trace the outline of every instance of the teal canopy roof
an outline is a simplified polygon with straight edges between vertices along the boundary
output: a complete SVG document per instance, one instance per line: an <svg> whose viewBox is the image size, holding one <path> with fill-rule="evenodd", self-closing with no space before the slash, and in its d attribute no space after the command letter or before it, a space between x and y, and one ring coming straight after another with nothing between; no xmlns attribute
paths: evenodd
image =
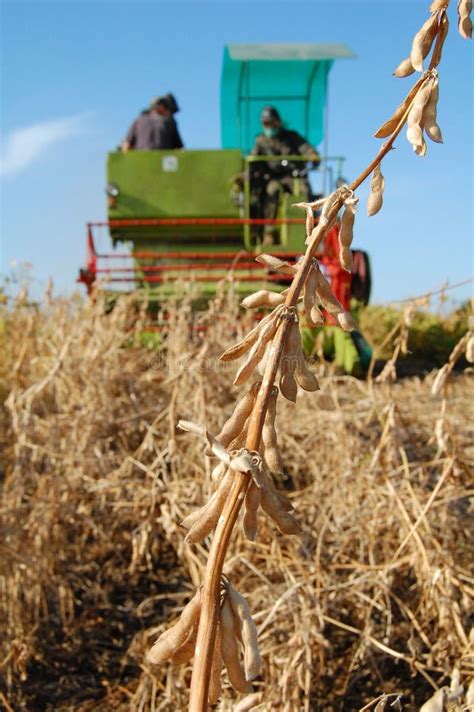
<svg viewBox="0 0 474 712"><path fill-rule="evenodd" d="M256 136L261 130L259 117L262 108L267 105L275 106L282 117L285 126L299 132L315 146L322 142L324 134L324 116L326 101L328 75L335 58L354 58L354 53L344 44L259 44L255 45L228 45L224 49L221 83L221 139L223 148L239 148L246 153L251 151Z"/></svg>

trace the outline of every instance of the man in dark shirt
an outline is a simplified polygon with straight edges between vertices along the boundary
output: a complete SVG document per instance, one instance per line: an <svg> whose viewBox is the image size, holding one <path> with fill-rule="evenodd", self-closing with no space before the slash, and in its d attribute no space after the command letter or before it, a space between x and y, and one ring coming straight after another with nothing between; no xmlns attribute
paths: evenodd
<svg viewBox="0 0 474 712"><path fill-rule="evenodd" d="M158 147L169 149L179 149L184 147L177 125L174 115L179 111L179 107L173 94L169 93L154 100L157 107L158 114L165 119L165 125L159 139L163 145Z"/></svg>
<svg viewBox="0 0 474 712"><path fill-rule="evenodd" d="M153 101L149 110L145 110L132 124L121 146L123 153L132 150L142 150L175 149L182 148L183 144L173 115L178 109L173 96L175 112L168 97L159 97Z"/></svg>
<svg viewBox="0 0 474 712"><path fill-rule="evenodd" d="M275 220L281 191L293 192L294 175L299 173L304 166L304 162L288 161L283 156L299 154L307 157L316 168L320 162L320 156L315 148L296 132L284 128L278 111L272 105L262 109L261 118L263 132L257 136L252 153L257 156L282 156L282 160L259 161L252 164L251 183L251 188L254 200L257 205L258 217ZM306 199L310 196L311 189L307 177L303 175L300 179L300 196ZM265 226L263 244L273 244L275 230L273 226Z"/></svg>

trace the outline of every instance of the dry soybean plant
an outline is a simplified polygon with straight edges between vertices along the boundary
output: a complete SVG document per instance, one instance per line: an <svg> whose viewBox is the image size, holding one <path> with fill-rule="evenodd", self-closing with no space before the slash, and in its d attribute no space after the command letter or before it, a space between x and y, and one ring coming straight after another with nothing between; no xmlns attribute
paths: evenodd
<svg viewBox="0 0 474 712"><path fill-rule="evenodd" d="M436 375L432 385L432 394L437 395L444 387L456 363L464 353L467 363L474 363L474 314L469 317L469 325L467 333L459 340L450 355L447 363L443 365Z"/></svg>
<svg viewBox="0 0 474 712"><path fill-rule="evenodd" d="M172 614L178 616L201 586L207 544L185 544L181 521L212 492L211 461L202 457L202 438L174 429L179 418L205 419L213 433L221 431L223 410L229 414L235 404L232 360L216 371L213 360L246 332L247 317L238 318L237 294L227 293L225 303L218 297L205 312L193 313L187 301L165 303L169 316L166 341L150 350L143 348L134 294L105 315L102 306L55 299L48 309L22 303L0 311L0 323L13 338L4 341L0 363L0 390L7 399L0 423L0 525L3 534L0 564L0 688L0 707L22 710L170 712L187 708L191 664L146 666L142 659ZM221 676L220 712L252 708L296 712L399 708L395 700L403 694L403 709L417 709L441 685L444 697L457 668L463 687L472 672L469 647L469 600L474 582L470 567L468 506L472 488L472 377L461 374L449 378L439 395L430 395L434 374L370 384L350 377L332 375L323 362L315 367L321 391L298 393L298 408L285 398L278 398L278 441L294 491L285 492L296 509L303 536L276 536L272 518L259 515L257 540L252 542L252 518L235 527L219 594L223 598L230 582L248 601L257 628L263 673L250 693L237 703L226 675ZM269 464L276 431L263 428L267 465L277 473L282 464ZM208 327L189 333L190 316Z"/></svg>
<svg viewBox="0 0 474 712"><path fill-rule="evenodd" d="M370 217L382 208L384 184L381 163L406 123L408 139L417 155L425 156L427 148L425 136L438 143L443 140L436 118L439 79L437 69L449 28L447 10L450 0L436 0L431 4L429 17L414 37L410 55L396 68L395 75L403 78L417 71L421 75L394 113L378 130L374 136L387 139L372 163L349 185L342 185L321 201L297 204L306 212L306 252L299 263L292 265L267 254L257 258L272 271L294 275L291 285L282 295L262 290L242 302L249 309L270 307L271 311L237 344L224 352L220 360L231 361L246 356L234 380L235 385L247 384L259 370L260 376L238 403L230 417L215 437L201 424L180 420L178 427L205 441L206 455L217 460L212 475L216 490L205 505L185 518L182 524L188 529L187 542L197 544L214 531L203 582L175 625L162 634L148 653L148 662L158 664L168 660L175 664L186 662L194 655L189 708L190 712L203 712L216 703L220 694L221 669L225 664L232 687L240 693L249 693L261 667L255 626L246 600L222 573L230 539L240 511L244 507L243 530L252 542L257 536L260 509L270 517L281 534L298 535L301 529L290 501L276 489L272 476L281 473L283 459L275 426L277 404L280 397L295 403L299 386L307 392L320 389L316 376L306 365L301 344L298 307L301 299L306 319L311 326L322 323L322 309L328 312L342 329L349 332L357 327L354 320L334 296L314 255L343 208L340 236L340 263L350 272L352 232L358 200L354 191L371 175L367 212ZM464 38L472 37L471 0L458 0L459 31ZM434 387L439 388L462 348L472 349L472 337L468 336L455 350L450 361L436 379ZM249 709L256 699L252 698L240 708ZM424 71L423 62L431 52L428 69ZM319 219L315 225L314 212L320 210Z"/></svg>

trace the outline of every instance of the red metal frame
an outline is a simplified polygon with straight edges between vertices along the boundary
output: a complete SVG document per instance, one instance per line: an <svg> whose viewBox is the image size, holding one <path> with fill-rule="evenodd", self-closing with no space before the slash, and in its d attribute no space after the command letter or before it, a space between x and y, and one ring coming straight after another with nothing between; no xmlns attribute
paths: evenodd
<svg viewBox="0 0 474 712"><path fill-rule="evenodd" d="M105 222L98 222L88 223L87 226L96 227L106 227L155 226L172 226L181 225L185 226L194 225L214 226L233 225L263 225L304 224L306 220L298 218L283 218L275 219L253 218L155 218L148 218L146 219L118 219Z"/></svg>
<svg viewBox="0 0 474 712"><path fill-rule="evenodd" d="M270 274L254 259L255 255L244 250L236 252L155 252L139 251L131 253L97 253L94 242L94 228L109 227L204 225L212 226L233 225L258 225L305 224L305 219L228 219L175 218L171 219L129 219L87 223L87 255L86 268L81 270L78 281L85 284L89 295L93 292L94 285L100 275L108 275L107 283L135 283L139 281L157 285L165 281L168 272L193 272L192 281L202 282L222 279L221 274L213 277L211 273L218 270L235 272L235 279L242 282L272 281L279 282L291 281L291 276ZM318 256L330 280L333 291L345 308L349 309L351 289L351 275L341 268L338 257L339 247L338 239L339 223L329 231L322 253ZM112 260L149 259L159 261L175 260L176 264L167 264L122 266L101 266L104 260L110 265ZM292 260L298 258L300 253L277 252L269 248L274 256ZM203 270L207 271L206 275L195 273ZM178 263L186 259L186 263Z"/></svg>
<svg viewBox="0 0 474 712"><path fill-rule="evenodd" d="M321 264L325 267L326 275L329 279L331 284L331 289L346 310L350 309L351 292L352 282L352 275L341 267L339 259L339 236L340 224L338 221L328 233L325 240L323 251L319 258ZM335 323L331 316L329 321Z"/></svg>

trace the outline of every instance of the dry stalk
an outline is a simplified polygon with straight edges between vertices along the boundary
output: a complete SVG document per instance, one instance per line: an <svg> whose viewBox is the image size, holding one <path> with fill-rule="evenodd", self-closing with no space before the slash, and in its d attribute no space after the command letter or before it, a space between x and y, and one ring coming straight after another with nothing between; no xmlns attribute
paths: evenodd
<svg viewBox="0 0 474 712"><path fill-rule="evenodd" d="M352 199L352 207L346 207L344 238L341 242L341 261L344 268L350 269L346 247L350 244L354 214L354 192L368 176L374 173L372 187L375 203L369 206L369 213L374 214L380 209L382 201L383 179L380 173L380 163L387 154L407 121L409 122L409 137L419 155L424 155L426 148L421 134L427 120L424 116L425 106L430 123L428 129L435 141L441 136L436 124L437 74L434 68L441 58L441 48L447 34L446 3L437 8L414 39L411 60L415 69L422 70L422 62L436 38L435 48L428 72L424 73L388 125L388 139L369 166L349 186L342 186L324 201L319 224L313 227L309 206L301 203L307 214L307 249L289 288L284 302L287 310L294 310L314 267L316 251L334 222L341 207ZM207 701L218 615L219 592L225 555L235 523L249 485L249 474L240 473L236 477L216 528L209 555L203 584L202 611L196 647L196 655L193 670L189 708L190 712L204 712L207 708ZM256 452L260 449L262 433L272 391L292 327L292 320L281 318L266 342L268 352L263 378L249 421L245 446L248 451ZM246 300L246 306L278 305L278 298L272 299L265 293ZM399 351L405 349L406 339L403 331L391 364L395 361ZM261 359L265 350L257 346L255 362ZM284 388L282 394L293 400L293 386L289 396ZM323 304L327 308L331 302L330 293Z"/></svg>

